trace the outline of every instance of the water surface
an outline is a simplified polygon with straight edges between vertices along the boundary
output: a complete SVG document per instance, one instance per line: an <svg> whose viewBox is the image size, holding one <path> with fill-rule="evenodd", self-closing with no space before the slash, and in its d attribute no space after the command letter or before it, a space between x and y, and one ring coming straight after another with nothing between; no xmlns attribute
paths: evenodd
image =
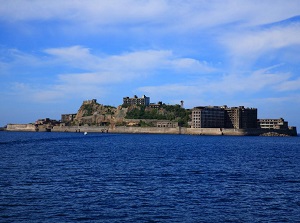
<svg viewBox="0 0 300 223"><path fill-rule="evenodd" d="M255 137L211 136L131 134L107 134L57 133L0 132L0 222L297 222L300 218L300 137Z"/></svg>

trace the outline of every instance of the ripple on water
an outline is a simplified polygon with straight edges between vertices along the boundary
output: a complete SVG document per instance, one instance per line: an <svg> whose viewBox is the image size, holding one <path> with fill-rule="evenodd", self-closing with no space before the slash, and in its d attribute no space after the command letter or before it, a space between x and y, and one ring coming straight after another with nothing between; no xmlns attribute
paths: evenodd
<svg viewBox="0 0 300 223"><path fill-rule="evenodd" d="M5 133L5 137L0 131L0 192L0 221L5 222L149 222L297 222L300 218L300 168L299 163L300 153L299 138L233 137L211 137L175 135L138 135L89 134L85 136L81 134L50 133Z"/></svg>

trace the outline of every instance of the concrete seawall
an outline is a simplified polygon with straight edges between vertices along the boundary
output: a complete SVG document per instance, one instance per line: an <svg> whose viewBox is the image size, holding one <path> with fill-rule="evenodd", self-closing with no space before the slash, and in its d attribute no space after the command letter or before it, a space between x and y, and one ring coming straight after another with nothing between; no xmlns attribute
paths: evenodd
<svg viewBox="0 0 300 223"><path fill-rule="evenodd" d="M147 133L152 134L150 133L157 134L180 134L179 128L168 128L148 127L132 127L120 126L112 128L108 127L101 127L73 126L64 126L62 127L58 126L54 126L52 130L54 132L91 132L108 133L106 132L113 133Z"/></svg>
<svg viewBox="0 0 300 223"><path fill-rule="evenodd" d="M120 127L116 127L113 129L109 129L109 132L120 133L134 133L159 134L180 134L180 132L179 128L175 128L159 127L134 127L118 126Z"/></svg>
<svg viewBox="0 0 300 223"><path fill-rule="evenodd" d="M297 136L296 129L290 130L285 130L263 129L239 129L201 128L192 128L178 127L174 128L162 127L134 127L118 126L113 128L109 127L87 126L54 126L51 130L44 127L39 127L38 129L32 124L8 124L6 131L41 131L64 132L87 132L110 133L129 133L152 134L178 134L201 135L215 135L248 136L258 136L262 134L271 133L285 135L293 136Z"/></svg>
<svg viewBox="0 0 300 223"><path fill-rule="evenodd" d="M8 124L6 130L7 131L24 131L35 132L36 130L35 125L31 124Z"/></svg>
<svg viewBox="0 0 300 223"><path fill-rule="evenodd" d="M178 127L174 128L160 127L132 127L120 126L112 128L108 127L96 127L74 126L69 126L71 127L66 126L62 127L56 126L51 130L54 132L98 132L107 133L105 132L114 133L129 133L152 134L178 134L201 135L220 135L243 136L258 136L265 133L270 133L270 132L284 135L297 136L296 130L281 130L259 129L227 129L221 128L223 129L217 128L192 128Z"/></svg>

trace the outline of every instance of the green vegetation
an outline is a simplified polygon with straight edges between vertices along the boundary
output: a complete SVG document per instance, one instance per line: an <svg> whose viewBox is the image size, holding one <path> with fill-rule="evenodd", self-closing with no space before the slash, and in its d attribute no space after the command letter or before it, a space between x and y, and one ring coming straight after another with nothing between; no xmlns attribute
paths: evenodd
<svg viewBox="0 0 300 223"><path fill-rule="evenodd" d="M179 105L172 105L160 104L160 108L151 108L150 106L136 105L123 105L122 108L127 108L119 110L113 106L107 105L103 105L96 103L83 103L80 109L80 113L79 120L75 123L94 125L104 125L104 121L106 124L110 124L111 120L117 117L120 119L132 119L143 120L136 124L137 126L146 127L153 127L154 123L146 120L152 119L159 120L166 120L174 122L178 122L178 125L184 127L188 127L188 123L191 118L191 111L183 108ZM112 121L113 125L120 126L126 125L125 121L119 121L116 123ZM89 119L81 119L82 117L86 117L88 116L94 116Z"/></svg>
<svg viewBox="0 0 300 223"><path fill-rule="evenodd" d="M141 120L140 119L139 126L142 127L154 127L154 124L152 123L148 123Z"/></svg>
<svg viewBox="0 0 300 223"><path fill-rule="evenodd" d="M83 104L82 106L82 110L86 111L85 112L83 115L83 117L92 115L93 113L93 104Z"/></svg>
<svg viewBox="0 0 300 223"><path fill-rule="evenodd" d="M158 119L162 120L166 119L166 116L159 113L158 110L159 109L148 109L147 107L143 106L135 106L134 108L128 111L125 117L125 118L130 119Z"/></svg>
<svg viewBox="0 0 300 223"><path fill-rule="evenodd" d="M190 119L191 111L183 108L182 109L180 105L167 105L163 104L160 108L152 108L144 106L136 106L128 111L125 118L130 119L151 119L164 120L177 121L180 127L181 126L188 126L188 121L190 121Z"/></svg>
<svg viewBox="0 0 300 223"><path fill-rule="evenodd" d="M97 103L92 103L88 104L83 104L81 108L82 111L84 111L83 116L83 117L90 116L94 114L94 112L99 111L99 107L100 109L101 107L101 105ZM108 105L104 105L102 108L104 108L106 114L113 115L114 115L116 108L113 106Z"/></svg>
<svg viewBox="0 0 300 223"><path fill-rule="evenodd" d="M106 114L114 115L115 114L114 110L115 112L116 107L108 105L104 105L104 107L106 110Z"/></svg>
<svg viewBox="0 0 300 223"><path fill-rule="evenodd" d="M131 105L125 104L120 105L123 107L121 108L127 108Z"/></svg>
<svg viewBox="0 0 300 223"><path fill-rule="evenodd" d="M109 105L104 105L105 109L106 108L116 109L116 107Z"/></svg>

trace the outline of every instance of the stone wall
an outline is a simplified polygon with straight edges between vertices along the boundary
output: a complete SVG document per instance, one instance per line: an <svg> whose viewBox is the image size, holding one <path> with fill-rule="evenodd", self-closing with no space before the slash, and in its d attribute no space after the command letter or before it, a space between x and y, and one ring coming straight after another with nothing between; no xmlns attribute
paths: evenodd
<svg viewBox="0 0 300 223"><path fill-rule="evenodd" d="M181 132L182 134L199 135L222 135L222 130L221 132L220 128L184 128L183 130L183 127Z"/></svg>
<svg viewBox="0 0 300 223"><path fill-rule="evenodd" d="M250 134L244 130L238 129L231 129L209 128L192 128L178 127L174 128L162 127L135 127L117 126L113 128L103 127L78 126L55 126L51 131L58 132L100 132L107 133L105 132L112 133L129 133L152 134L178 134L201 135L241 135L239 136L245 135ZM257 132L251 134L259 135Z"/></svg>
<svg viewBox="0 0 300 223"><path fill-rule="evenodd" d="M108 132L108 128L104 127L100 127L82 126L55 126L52 128L52 132L95 132L104 133Z"/></svg>
<svg viewBox="0 0 300 223"><path fill-rule="evenodd" d="M6 130L9 131L34 131L32 132L36 131L35 129L35 125L33 124L8 124Z"/></svg>
<svg viewBox="0 0 300 223"><path fill-rule="evenodd" d="M174 128L162 127L135 127L117 126L113 128L109 127L102 126L55 126L51 129L41 127L38 131L45 131L49 130L53 132L83 132L114 133L126 133L161 134L178 134L201 135L224 135L245 136L247 135L252 136L256 136L268 133L277 133L283 135L297 136L296 128L287 130L257 129L241 129L207 128L192 128L178 127ZM8 124L7 127L7 131L36 131L35 125L31 124Z"/></svg>
<svg viewBox="0 0 300 223"><path fill-rule="evenodd" d="M112 133L144 133L149 134L147 133L158 134L179 134L179 128L155 127L133 127L119 126L112 129L107 130Z"/></svg>

